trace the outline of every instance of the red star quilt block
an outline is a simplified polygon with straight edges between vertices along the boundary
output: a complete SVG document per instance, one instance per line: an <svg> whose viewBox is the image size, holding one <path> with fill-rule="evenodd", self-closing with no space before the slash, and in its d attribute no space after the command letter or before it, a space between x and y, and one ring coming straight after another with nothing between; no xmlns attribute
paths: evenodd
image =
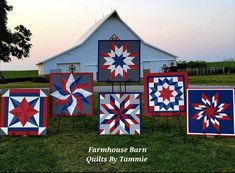
<svg viewBox="0 0 235 173"><path fill-rule="evenodd" d="M144 95L145 99L144 110L144 115L147 116L169 116L182 115L186 114L186 91L188 87L188 77L186 72L170 72L166 73L154 73L146 74L144 77Z"/></svg>
<svg viewBox="0 0 235 173"><path fill-rule="evenodd" d="M99 93L99 133L102 135L136 135L140 134L141 128L141 94L139 93Z"/></svg>
<svg viewBox="0 0 235 173"><path fill-rule="evenodd" d="M99 40L98 45L98 81L101 82L138 82L140 79L140 41L138 40Z"/></svg>
<svg viewBox="0 0 235 173"><path fill-rule="evenodd" d="M47 98L47 94L45 90L37 89L10 89L3 92L2 98L0 124L0 134L3 135L46 135L47 129L47 104L48 106Z"/></svg>
<svg viewBox="0 0 235 173"><path fill-rule="evenodd" d="M234 119L235 114L234 101L234 89L227 89L219 88L217 89L188 89L188 98L187 124L187 134L192 135L216 135L231 136L235 136L235 123Z"/></svg>

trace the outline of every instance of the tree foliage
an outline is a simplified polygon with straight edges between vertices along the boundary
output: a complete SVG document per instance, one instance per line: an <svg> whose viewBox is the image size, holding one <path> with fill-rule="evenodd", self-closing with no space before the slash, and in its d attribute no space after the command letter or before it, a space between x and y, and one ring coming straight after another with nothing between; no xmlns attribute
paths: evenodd
<svg viewBox="0 0 235 173"><path fill-rule="evenodd" d="M204 61L188 61L190 62L184 61L178 61L177 64L177 68L180 69L195 68L207 68L207 63Z"/></svg>
<svg viewBox="0 0 235 173"><path fill-rule="evenodd" d="M7 13L10 12L13 8L14 7L7 5L7 4L6 0L0 0L0 61L8 62L11 61L11 58L14 57L21 59L25 57L29 57L30 47L31 49L32 45L30 42L31 38L31 33L29 29L27 29L22 25L16 26L13 32L9 29L7 27L7 20L8 22Z"/></svg>

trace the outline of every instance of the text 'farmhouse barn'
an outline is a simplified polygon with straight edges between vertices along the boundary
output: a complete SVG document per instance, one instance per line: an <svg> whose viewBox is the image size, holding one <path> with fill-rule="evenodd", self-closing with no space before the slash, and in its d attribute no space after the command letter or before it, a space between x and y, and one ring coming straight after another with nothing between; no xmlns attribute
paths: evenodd
<svg viewBox="0 0 235 173"><path fill-rule="evenodd" d="M162 71L162 68L166 66L175 65L176 63L176 56L172 54L160 49L153 46L145 42L121 19L116 11L113 11L112 13L106 16L92 26L79 40L75 46L57 55L38 63L39 75L42 76L48 75L52 72L67 72L71 71L84 72L93 72L95 81L97 79L98 63L98 40L108 40L112 39L129 40L140 40L141 54L141 77L143 77L144 71L157 72Z"/></svg>

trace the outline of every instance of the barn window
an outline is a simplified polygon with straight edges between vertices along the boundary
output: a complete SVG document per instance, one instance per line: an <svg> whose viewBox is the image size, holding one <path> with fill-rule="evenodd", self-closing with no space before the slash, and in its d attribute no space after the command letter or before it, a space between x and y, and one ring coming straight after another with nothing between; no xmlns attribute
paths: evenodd
<svg viewBox="0 0 235 173"><path fill-rule="evenodd" d="M80 63L78 62L72 62L70 63L58 63L57 65L58 69L62 69L63 72L79 72L81 70L80 67Z"/></svg>
<svg viewBox="0 0 235 173"><path fill-rule="evenodd" d="M58 73L62 72L62 69L50 69L50 73Z"/></svg>

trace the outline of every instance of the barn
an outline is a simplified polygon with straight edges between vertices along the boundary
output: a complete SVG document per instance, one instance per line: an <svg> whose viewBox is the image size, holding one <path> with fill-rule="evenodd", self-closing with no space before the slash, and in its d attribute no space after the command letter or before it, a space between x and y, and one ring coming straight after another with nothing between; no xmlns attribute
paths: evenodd
<svg viewBox="0 0 235 173"><path fill-rule="evenodd" d="M104 17L93 25L78 41L73 47L43 61L37 64L39 76L46 76L53 72L68 72L72 71L81 72L93 72L95 81L97 79L98 63L98 40L140 40L141 62L141 78L145 72L160 72L165 67L176 64L176 56L164 50L158 48L154 46L147 43L132 30L118 15L117 11L114 11L108 15Z"/></svg>

